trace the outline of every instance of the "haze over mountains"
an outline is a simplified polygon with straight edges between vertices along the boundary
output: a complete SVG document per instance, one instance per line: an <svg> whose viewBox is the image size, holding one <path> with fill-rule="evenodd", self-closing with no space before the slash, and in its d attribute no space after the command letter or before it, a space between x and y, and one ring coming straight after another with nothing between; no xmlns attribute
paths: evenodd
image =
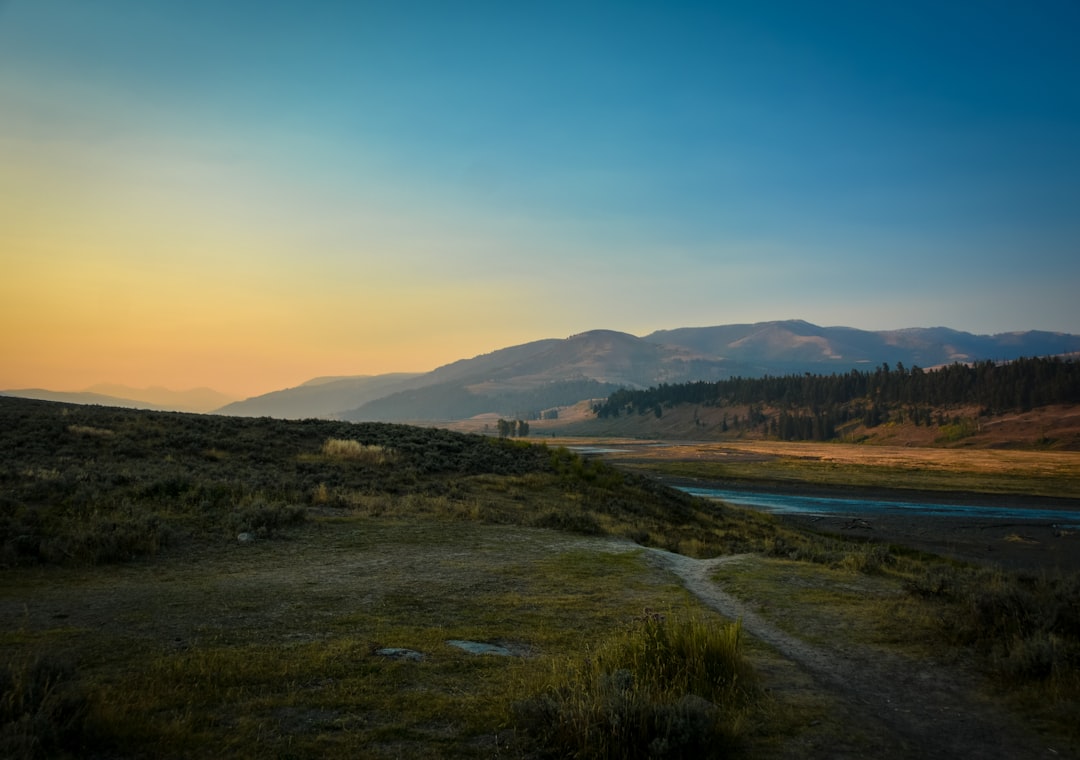
<svg viewBox="0 0 1080 760"><path fill-rule="evenodd" d="M403 389L410 386L410 380L424 376L417 373L394 373L375 376L355 376L316 378L308 381L297 387L276 391L245 400L231 403L218 409L216 413L239 416L263 416L285 418L325 417L333 414L332 410L346 409Z"/></svg>
<svg viewBox="0 0 1080 760"><path fill-rule="evenodd" d="M206 389L186 393L185 407L158 393L154 406L234 415L292 418L331 417L338 419L424 422L458 420L484 414L525 419L588 399L605 397L620 387L643 388L659 384L808 372L822 374L869 368L886 363L927 368L957 362L1080 353L1080 335L1034 331L979 336L942 327L868 331L847 327L821 327L799 320L760 323L663 330L641 337L609 330L594 330L565 338L540 340L457 361L424 374L400 373L371 376L316 378L301 385L241 401L208 407L215 393ZM98 387L96 396L35 391L37 398L130 406L147 404L147 397L116 404L134 389L124 389L115 400ZM192 394L202 393L201 408L193 408ZM3 391L7 395L29 395L29 391Z"/></svg>
<svg viewBox="0 0 1080 760"><path fill-rule="evenodd" d="M202 413L212 412L231 402L234 398L209 388L197 388L181 391L176 391L161 387L137 388L124 385L101 383L79 392L62 392L36 388L28 389L17 389L0 391L0 395L73 403L144 409L180 411Z"/></svg>

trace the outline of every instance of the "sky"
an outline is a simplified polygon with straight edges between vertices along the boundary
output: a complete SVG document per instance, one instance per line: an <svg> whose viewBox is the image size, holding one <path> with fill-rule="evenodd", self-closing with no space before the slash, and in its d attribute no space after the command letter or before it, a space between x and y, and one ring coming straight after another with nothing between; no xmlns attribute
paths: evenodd
<svg viewBox="0 0 1080 760"><path fill-rule="evenodd" d="M511 345L602 328L642 335L661 329L789 319L870 329L942 326L983 334L1033 329L1080 333L1080 6L1073 0L950 2L495 2L204 0L0 0L0 388L82 389L103 382L182 389L207 386L242 398L299 384L313 377L425 370Z"/></svg>

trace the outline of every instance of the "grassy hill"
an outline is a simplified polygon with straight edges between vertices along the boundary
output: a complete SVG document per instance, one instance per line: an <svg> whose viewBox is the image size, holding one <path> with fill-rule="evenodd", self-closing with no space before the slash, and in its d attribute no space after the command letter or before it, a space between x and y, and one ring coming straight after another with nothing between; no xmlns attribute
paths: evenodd
<svg viewBox="0 0 1080 760"><path fill-rule="evenodd" d="M676 551L698 543L702 552L736 549L717 536L726 518L722 511L639 477L623 474L599 462L586 461L564 450L442 430L389 424L255 419L132 410L0 398L0 447L10 453L0 465L4 509L0 532L0 564L97 563L155 554L169 546L232 537L241 532L273 532L305 520L311 509L385 511L402 516L466 517L479 522L561 528L585 534L622 536Z"/></svg>

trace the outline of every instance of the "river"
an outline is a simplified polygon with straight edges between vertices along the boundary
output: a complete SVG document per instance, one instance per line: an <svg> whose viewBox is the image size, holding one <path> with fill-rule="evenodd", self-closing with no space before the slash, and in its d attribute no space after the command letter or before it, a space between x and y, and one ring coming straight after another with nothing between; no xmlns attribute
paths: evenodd
<svg viewBox="0 0 1080 760"><path fill-rule="evenodd" d="M781 514L839 515L863 518L882 514L901 515L906 514L923 517L945 517L1029 521L1044 521L1056 528L1080 530L1080 509L1002 506L971 504L953 504L874 498L844 498L774 492L685 486L678 486L681 490L692 495Z"/></svg>

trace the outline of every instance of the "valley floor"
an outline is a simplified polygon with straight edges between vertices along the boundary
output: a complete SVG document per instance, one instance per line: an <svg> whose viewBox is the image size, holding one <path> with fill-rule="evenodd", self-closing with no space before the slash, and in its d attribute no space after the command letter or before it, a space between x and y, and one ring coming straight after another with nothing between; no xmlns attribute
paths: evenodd
<svg viewBox="0 0 1080 760"><path fill-rule="evenodd" d="M560 439L562 443L607 459L617 465L649 473L672 486L724 486L752 490L817 494L842 498L871 498L896 497L904 501L1009 507L1009 513L1026 508L1080 510L1080 452L985 449L979 450L762 441L748 442L685 442L594 439ZM1080 531L1069 520L958 518L912 514L863 516L855 514L819 515L787 514L782 519L793 526L815 532L903 545L937 554L1011 569L1080 571Z"/></svg>
<svg viewBox="0 0 1080 760"><path fill-rule="evenodd" d="M126 757L124 746L166 757L350 756L487 758L515 755L513 732L498 724L499 704L562 657L585 654L598 633L625 625L635 611L687 609L741 621L749 656L769 698L764 717L744 736L744 756L766 758L1032 758L1073 756L1078 748L1015 722L1001 695L971 673L963 662L943 662L917 641L887 638L888 618L865 615L867 606L891 604L902 596L895 580L747 554L697 560L617 539L576 537L545 530L461 524L436 526L367 519L332 520L303 529L291 538L201 551L196 555L116 567L14 571L6 575L0 594L4 649L44 647L71 655L85 678L100 685L98 710L125 739L109 756ZM511 646L519 657L474 656L446 645L459 637ZM377 656L379 647L406 647L419 653L421 659L397 661Z"/></svg>

